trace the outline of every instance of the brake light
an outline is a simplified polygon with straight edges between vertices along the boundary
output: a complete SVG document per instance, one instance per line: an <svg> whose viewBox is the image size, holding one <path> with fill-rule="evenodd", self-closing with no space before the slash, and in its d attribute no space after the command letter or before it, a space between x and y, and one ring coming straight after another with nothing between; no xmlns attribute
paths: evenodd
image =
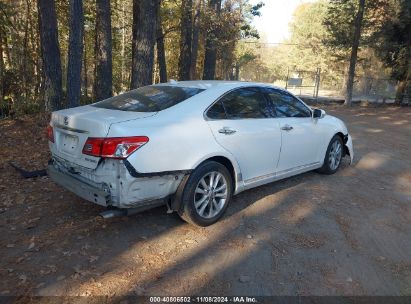
<svg viewBox="0 0 411 304"><path fill-rule="evenodd" d="M49 125L48 125L46 130L46 134L49 141L53 143L55 142L54 139L53 127Z"/></svg>
<svg viewBox="0 0 411 304"><path fill-rule="evenodd" d="M83 148L82 153L85 154L100 157L101 155L101 148L104 138L88 138Z"/></svg>
<svg viewBox="0 0 411 304"><path fill-rule="evenodd" d="M84 145L82 153L85 154L94 156L99 157L109 158L124 159L148 142L149 138L145 136L135 136L133 137L124 137L102 138L97 138L89 137Z"/></svg>

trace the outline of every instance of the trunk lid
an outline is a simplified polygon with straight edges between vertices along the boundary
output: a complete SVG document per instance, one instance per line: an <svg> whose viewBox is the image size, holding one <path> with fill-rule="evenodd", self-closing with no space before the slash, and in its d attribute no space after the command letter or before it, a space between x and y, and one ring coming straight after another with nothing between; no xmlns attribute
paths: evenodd
<svg viewBox="0 0 411 304"><path fill-rule="evenodd" d="M57 111L52 113L51 124L53 128L55 142L49 144L52 154L65 162L67 166L74 167L78 165L91 169L95 169L98 165L99 157L95 157L83 154L82 150L88 137L106 137L112 124L126 121L140 119L152 116L157 112L131 112L116 110L111 110L88 105L75 108Z"/></svg>

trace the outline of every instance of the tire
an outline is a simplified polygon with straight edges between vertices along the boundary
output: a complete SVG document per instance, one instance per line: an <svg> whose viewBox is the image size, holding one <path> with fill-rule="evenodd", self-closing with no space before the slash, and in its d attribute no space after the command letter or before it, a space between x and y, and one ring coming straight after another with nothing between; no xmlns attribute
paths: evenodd
<svg viewBox="0 0 411 304"><path fill-rule="evenodd" d="M231 199L232 193L232 179L231 175L225 166L215 161L206 161L194 170L189 177L183 191L181 198L182 207L179 213L180 217L187 222L199 226L205 227L213 224L219 220L223 215ZM213 185L210 187L210 182Z"/></svg>
<svg viewBox="0 0 411 304"><path fill-rule="evenodd" d="M342 162L344 145L342 140L340 136L338 135L334 135L329 144L325 155L323 166L319 169L318 170L319 173L326 174L330 175L335 173L339 168ZM339 151L338 149L339 146Z"/></svg>

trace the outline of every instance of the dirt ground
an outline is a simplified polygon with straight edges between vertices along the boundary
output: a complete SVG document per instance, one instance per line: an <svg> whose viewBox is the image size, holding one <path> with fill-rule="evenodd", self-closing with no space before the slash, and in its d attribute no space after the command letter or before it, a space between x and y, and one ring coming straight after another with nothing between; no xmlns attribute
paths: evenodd
<svg viewBox="0 0 411 304"><path fill-rule="evenodd" d="M9 160L29 169L44 169L49 157L44 131L46 119L32 116L16 121L6 120L0 121L0 256L0 295L101 295L116 296L139 295L369 295L411 295L411 108L380 107L382 108L327 106L326 111L345 120L353 137L355 153L354 165L348 166L347 158L338 174L326 176L311 172L244 192L234 198L225 216L219 223L207 228L197 228L183 222L174 214L166 214L165 208L158 208L131 217L104 220L96 215L104 209L81 199L57 186L47 178L24 179L8 165Z"/></svg>

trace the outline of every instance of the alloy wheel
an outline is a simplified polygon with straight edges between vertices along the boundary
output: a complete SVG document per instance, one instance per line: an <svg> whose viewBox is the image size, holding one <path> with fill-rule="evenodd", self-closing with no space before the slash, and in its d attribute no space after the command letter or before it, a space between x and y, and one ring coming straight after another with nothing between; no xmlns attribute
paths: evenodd
<svg viewBox="0 0 411 304"><path fill-rule="evenodd" d="M329 154L329 165L331 170L336 170L338 167L341 161L342 155L342 146L339 140L335 140L332 145Z"/></svg>
<svg viewBox="0 0 411 304"><path fill-rule="evenodd" d="M212 218L219 214L224 207L228 196L228 191L227 182L223 174L217 171L213 171L208 173L201 178L195 190L194 197L194 204L196 211L198 215L204 218Z"/></svg>

